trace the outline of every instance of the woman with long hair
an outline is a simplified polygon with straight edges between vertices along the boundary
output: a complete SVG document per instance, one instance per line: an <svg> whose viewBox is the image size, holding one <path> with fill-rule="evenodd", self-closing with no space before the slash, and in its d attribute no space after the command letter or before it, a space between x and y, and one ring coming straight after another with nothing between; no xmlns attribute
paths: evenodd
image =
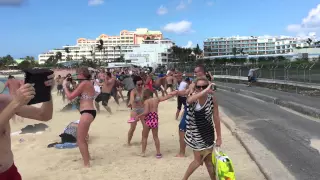
<svg viewBox="0 0 320 180"><path fill-rule="evenodd" d="M186 124L187 122L185 137L184 139L187 145L193 149L194 159L190 164L182 180L187 180L196 169L205 162L210 178L213 180L215 179L215 174L212 161L212 154L214 146L220 146L222 142L221 137L221 131L219 114L218 105L215 96L213 96L212 85L207 79L208 78L202 77L204 78L197 78L195 82L195 91L192 95L187 98L187 115ZM217 136L215 139L215 131Z"/></svg>
<svg viewBox="0 0 320 180"><path fill-rule="evenodd" d="M128 106L132 108L131 109L130 118L128 122L130 123L130 128L128 132L128 140L127 142L129 147L131 145L131 141L135 130L137 125L136 117L138 114L142 114L144 111L143 94L144 88L144 84L143 79L139 76L135 76L133 79L133 80L135 87L131 92L130 95L130 101ZM143 126L144 123L144 118L142 115L140 118Z"/></svg>
<svg viewBox="0 0 320 180"><path fill-rule="evenodd" d="M94 106L95 90L93 84L90 79L91 79L91 76L89 71L87 67L82 67L78 69L77 70L77 77L80 82L78 86L77 86L71 93L67 87L67 80L64 81L63 86L65 93L66 97L70 100L72 100L77 97L80 96L80 122L78 126L77 135L77 143L84 162L84 167L89 167L90 165L90 156L86 139L90 126L96 116L96 111Z"/></svg>

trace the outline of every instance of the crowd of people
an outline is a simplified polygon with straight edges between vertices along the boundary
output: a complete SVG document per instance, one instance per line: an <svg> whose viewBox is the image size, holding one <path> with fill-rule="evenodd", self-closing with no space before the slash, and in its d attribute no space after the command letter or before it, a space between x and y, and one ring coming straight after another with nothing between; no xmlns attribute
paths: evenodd
<svg viewBox="0 0 320 180"><path fill-rule="evenodd" d="M181 118L178 128L180 149L176 157L185 157L186 146L188 145L193 151L194 159L190 164L183 178L184 180L188 179L195 170L204 162L206 166L211 179L215 179L215 174L212 162L211 155L215 146L220 146L222 142L218 105L215 97L211 74L206 72L204 67L200 65L194 69L195 78L193 81L182 73L175 70L168 70L165 75L162 71L157 77L152 71L152 69L126 68L113 69L106 70L102 68L97 71L91 71L85 67L78 68L76 72L76 77L69 74L64 77L58 75L55 80L51 75L45 85L53 87L53 83L56 82L57 94L62 96L63 100L76 101L80 115L79 121L77 123L76 141L83 159L83 163L85 167L90 167L90 155L88 145L88 134L91 124L100 111L100 102L104 109L111 114L114 113L108 102L112 96L116 103L120 106L119 98L123 99L130 110L130 117L127 121L129 125L127 141L127 145L131 147L131 141L139 121L143 127L141 139L141 156L145 157L148 136L151 130L156 148L156 158L161 158L160 141L158 135L159 120L161 116L158 111L159 103L175 97L177 101L177 110L175 115L175 119ZM15 86L14 94L7 95L1 94L0 97L1 110L0 117L0 177L13 177L17 179L22 179L13 162L13 158L10 141L10 127L9 120L16 114L20 116L42 121L46 121L52 119L52 101L46 102L39 108L26 105L35 96L35 91L32 85L20 83L20 86ZM122 91L127 91L127 99L125 100ZM161 91L161 95L157 94ZM183 106L183 112L181 112Z"/></svg>

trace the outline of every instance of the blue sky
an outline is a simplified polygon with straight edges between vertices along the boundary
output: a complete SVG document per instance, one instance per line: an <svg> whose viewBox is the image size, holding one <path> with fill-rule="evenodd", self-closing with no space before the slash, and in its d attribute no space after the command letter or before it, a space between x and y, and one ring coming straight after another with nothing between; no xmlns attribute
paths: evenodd
<svg viewBox="0 0 320 180"><path fill-rule="evenodd" d="M131 30L141 27L162 31L165 37L172 39L180 46L202 45L203 40L208 37L240 35L246 36L257 35L297 35L304 36L311 32L320 32L320 5L319 0L200 0L103 0L58 0L29 0L19 5L20 0L0 0L0 57L9 54L17 58L29 55L37 57L38 54L54 48L59 48L65 44L74 45L78 37L95 38L101 34L118 35L120 30L126 29Z"/></svg>

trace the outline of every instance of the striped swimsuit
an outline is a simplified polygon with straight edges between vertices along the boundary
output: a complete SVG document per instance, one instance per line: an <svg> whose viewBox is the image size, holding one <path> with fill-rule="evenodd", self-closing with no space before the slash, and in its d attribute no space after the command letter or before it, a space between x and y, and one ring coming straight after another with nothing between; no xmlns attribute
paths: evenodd
<svg viewBox="0 0 320 180"><path fill-rule="evenodd" d="M213 121L213 108L214 106L213 99L212 95L209 94L206 101L202 107L196 111L196 107L198 103L199 102L195 102L191 104L187 104L186 131L184 141L185 139L186 144L196 151L199 151L211 148L214 146L215 137L215 133Z"/></svg>

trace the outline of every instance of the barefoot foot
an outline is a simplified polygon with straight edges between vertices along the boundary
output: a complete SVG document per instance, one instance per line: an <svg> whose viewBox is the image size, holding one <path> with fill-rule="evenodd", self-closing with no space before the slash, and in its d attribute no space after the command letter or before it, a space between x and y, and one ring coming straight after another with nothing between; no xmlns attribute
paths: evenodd
<svg viewBox="0 0 320 180"><path fill-rule="evenodd" d="M176 157L186 157L185 154L182 154L180 153L175 156Z"/></svg>

